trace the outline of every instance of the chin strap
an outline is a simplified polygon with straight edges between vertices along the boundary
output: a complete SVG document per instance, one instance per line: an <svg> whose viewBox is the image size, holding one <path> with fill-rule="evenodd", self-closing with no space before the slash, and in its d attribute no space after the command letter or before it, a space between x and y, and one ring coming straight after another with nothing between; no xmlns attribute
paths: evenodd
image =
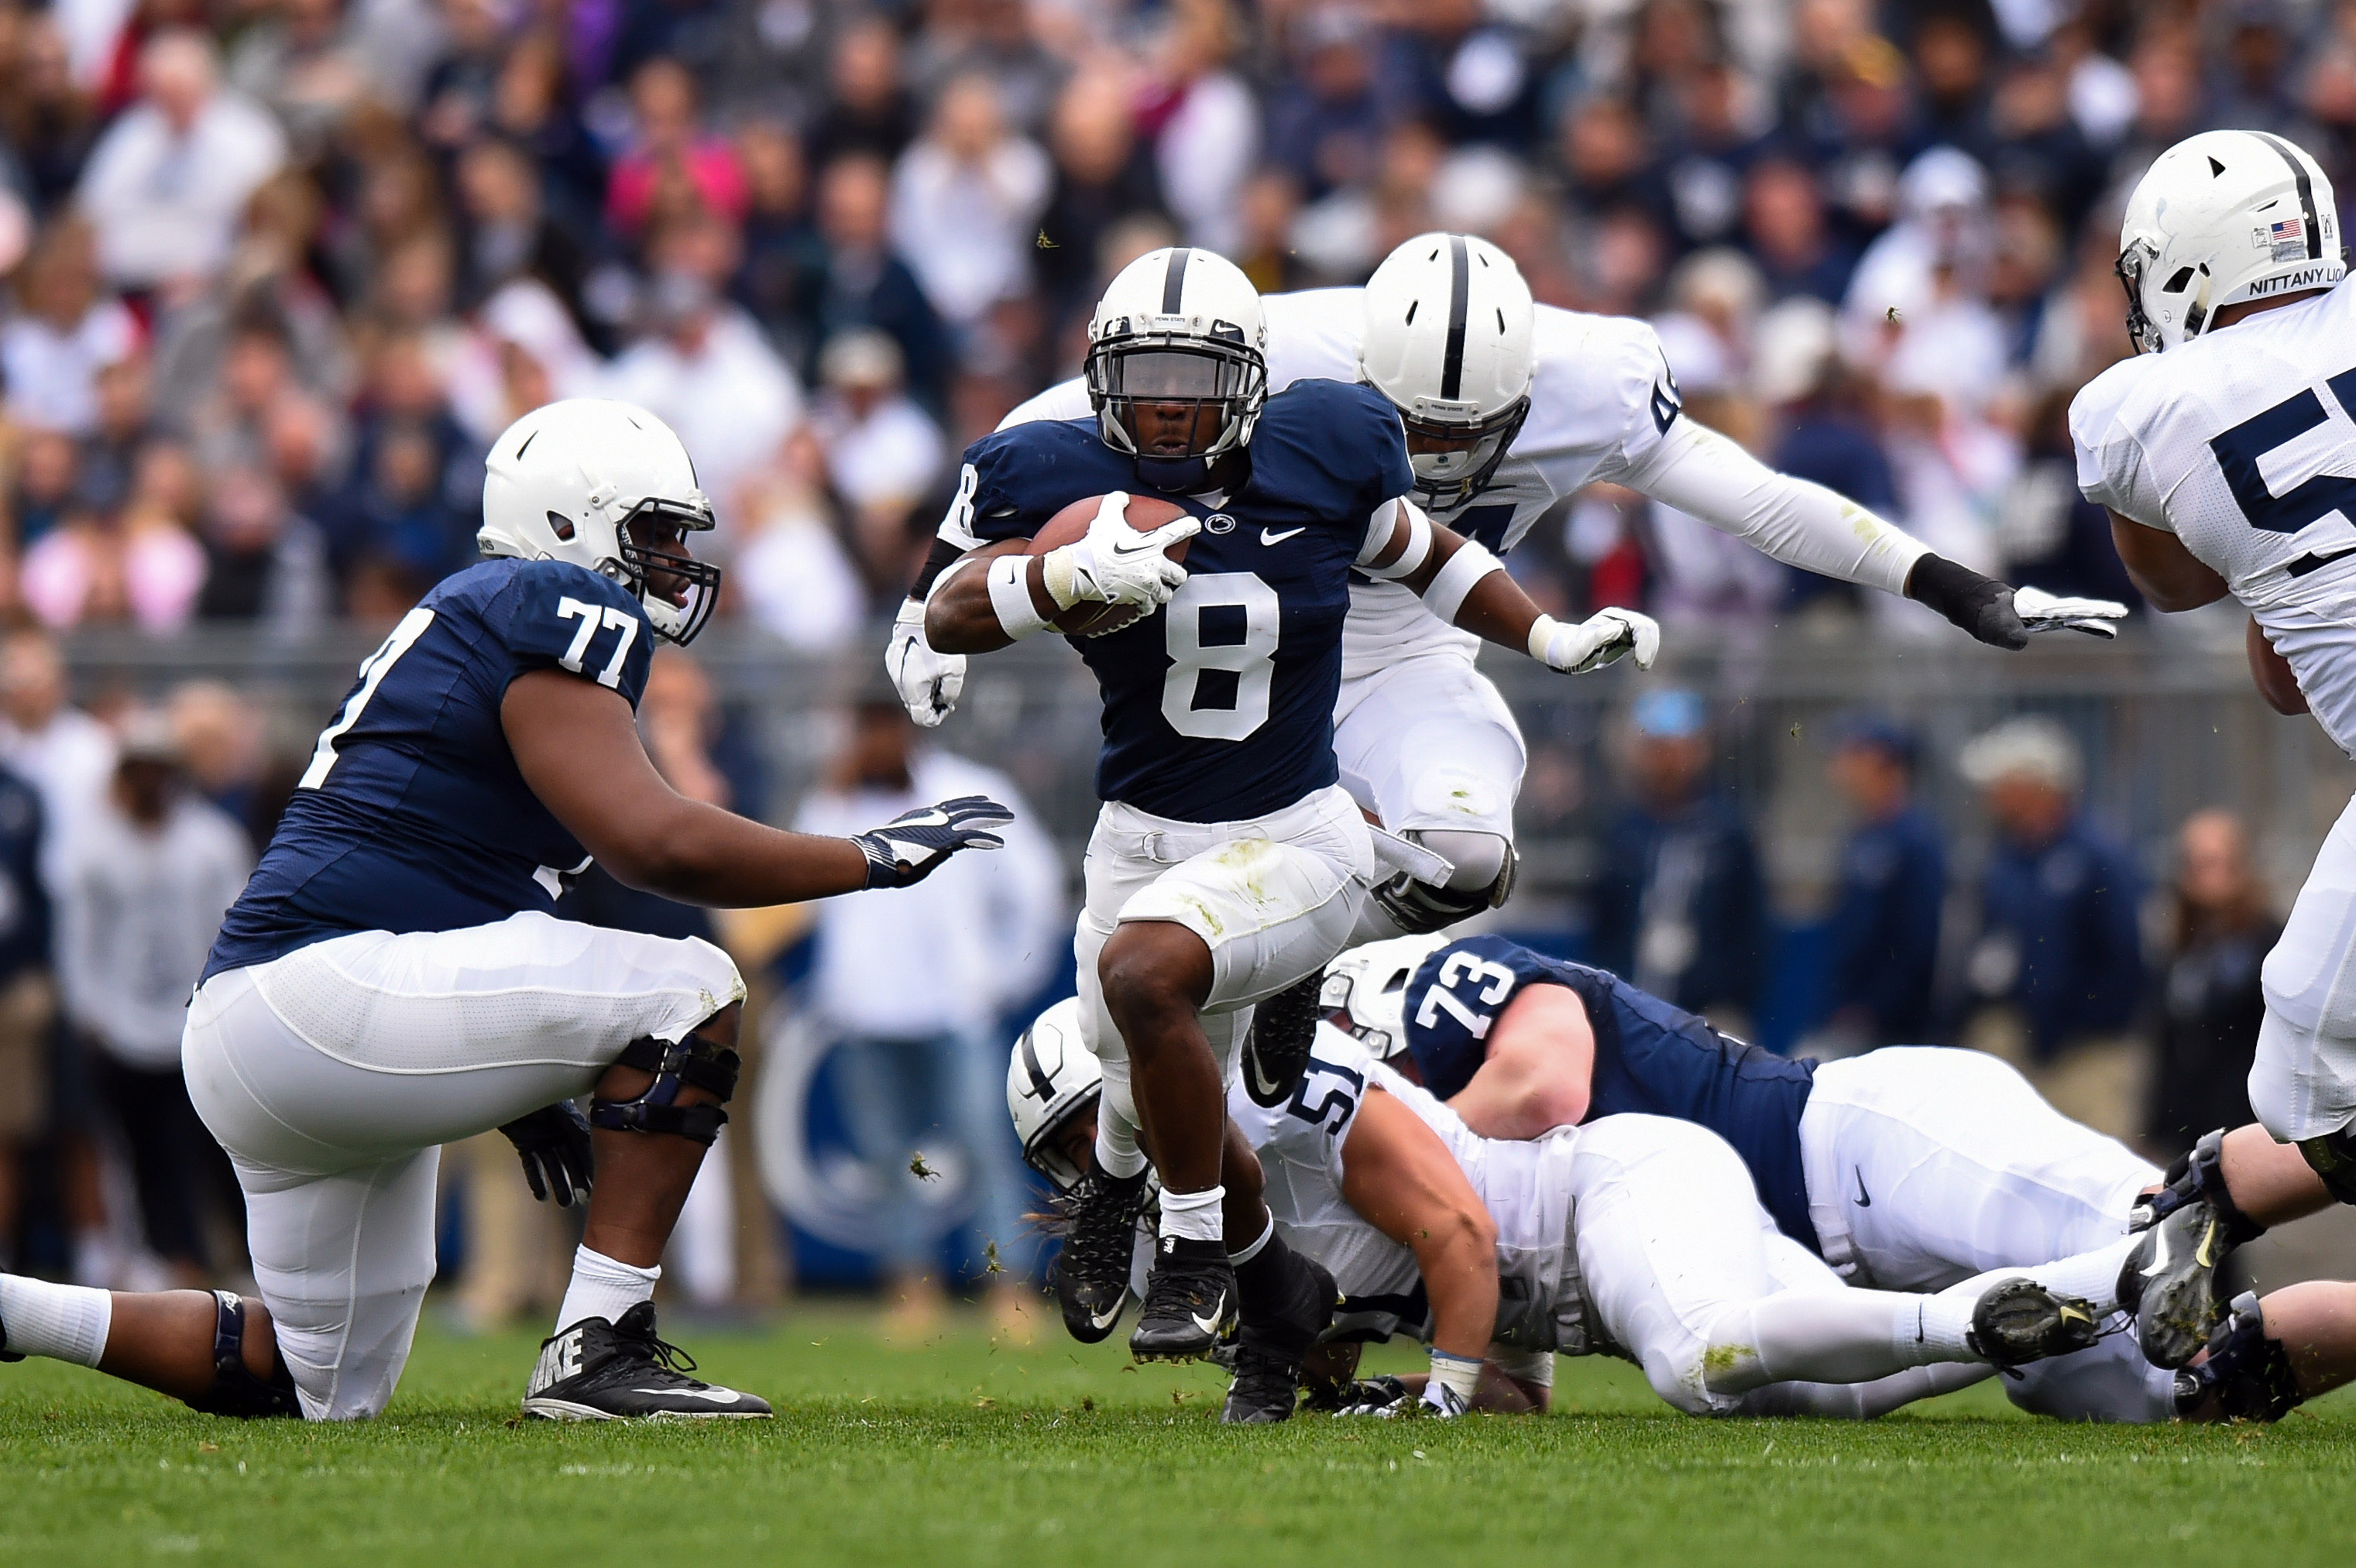
<svg viewBox="0 0 2356 1568"><path fill-rule="evenodd" d="M301 1418L302 1413L291 1372L273 1342L273 1372L267 1380L254 1376L244 1361L242 1349L247 1314L243 1300L232 1292L216 1290L217 1317L213 1350L215 1379L213 1386L201 1396L184 1402L198 1413L241 1419Z"/></svg>
<svg viewBox="0 0 2356 1568"><path fill-rule="evenodd" d="M721 1105L732 1098L742 1065L739 1052L691 1032L678 1042L666 1042L648 1037L631 1041L616 1059L616 1064L652 1073L654 1080L637 1097L627 1101L593 1098L588 1120L593 1127L609 1130L680 1136L709 1147L729 1117ZM712 1093L721 1104L676 1104L682 1087L694 1087Z"/></svg>

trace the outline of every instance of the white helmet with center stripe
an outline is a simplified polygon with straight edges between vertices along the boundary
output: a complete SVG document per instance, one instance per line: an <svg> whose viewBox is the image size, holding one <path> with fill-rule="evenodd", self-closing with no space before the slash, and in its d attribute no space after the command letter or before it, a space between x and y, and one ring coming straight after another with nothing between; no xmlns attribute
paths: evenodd
<svg viewBox="0 0 2356 1568"><path fill-rule="evenodd" d="M1411 454L1419 491L1436 510L1460 505L1487 483L1527 417L1535 362L1533 295L1511 258L1492 243L1474 237L1432 232L1401 243L1376 269L1363 290L1360 375L1398 409L1408 433L1447 447Z"/></svg>
<svg viewBox="0 0 2356 1568"><path fill-rule="evenodd" d="M1068 1190L1085 1173L1057 1147L1057 1139L1076 1115L1096 1105L1100 1093L1101 1068L1081 1038L1080 1000L1076 997L1060 1001L1042 1013L1018 1040L1011 1054L1007 1082L1007 1102L1025 1160L1061 1190Z"/></svg>
<svg viewBox="0 0 2356 1568"><path fill-rule="evenodd" d="M2157 352L2199 336L2212 325L2218 310L2244 302L2338 284L2347 269L2331 183L2315 159L2292 143L2269 133L2234 130L2197 133L2161 154L2136 187L2126 207L2116 270L2128 294L2128 332L2141 352Z"/></svg>
<svg viewBox="0 0 2356 1568"><path fill-rule="evenodd" d="M658 635L684 645L703 627L717 602L722 569L687 555L685 535L712 529L715 516L681 441L660 419L635 405L608 400L573 399L553 402L522 415L494 441L488 453L478 547L485 556L573 561L625 585L638 598Z"/></svg>
<svg viewBox="0 0 2356 1568"><path fill-rule="evenodd" d="M1365 944L1343 953L1327 965L1320 997L1320 1009L1331 1022L1356 1037L1377 1060L1387 1060L1407 1051L1405 1000L1408 985L1421 964L1432 954L1456 939L1441 933L1405 936Z"/></svg>
<svg viewBox="0 0 2356 1568"><path fill-rule="evenodd" d="M1267 393L1266 326L1258 293L1238 266L1212 251L1183 246L1152 251L1126 266L1108 284L1091 318L1084 379L1105 443L1136 458L1140 481L1152 488L1187 494L1215 487L1215 466L1247 445ZM1217 411L1215 426L1196 450L1171 455L1148 452L1139 433L1137 405L1187 404Z"/></svg>

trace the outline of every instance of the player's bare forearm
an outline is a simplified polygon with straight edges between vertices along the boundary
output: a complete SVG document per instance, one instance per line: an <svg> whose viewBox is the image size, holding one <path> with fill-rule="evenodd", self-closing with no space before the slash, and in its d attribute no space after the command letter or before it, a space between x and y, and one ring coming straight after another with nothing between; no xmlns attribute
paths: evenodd
<svg viewBox="0 0 2356 1568"><path fill-rule="evenodd" d="M1343 1197L1370 1225L1415 1253L1433 1314L1435 1349L1470 1359L1483 1359L1494 1330L1498 1296L1495 1223L1439 1136L1389 1093L1369 1092L1347 1136Z"/></svg>
<svg viewBox="0 0 2356 1568"><path fill-rule="evenodd" d="M638 735L628 703L618 692L557 670L526 672L510 684L501 704L501 722L520 773L536 796L599 863L625 885L684 901L723 907L758 907L830 896L867 887L870 869L864 853L851 840L783 832L677 794L656 770Z"/></svg>
<svg viewBox="0 0 2356 1568"><path fill-rule="evenodd" d="M1011 645L1014 639L1006 631L991 601L984 563L1000 556L1024 551L1030 543L1026 539L997 542L969 553L937 582L926 605L926 642L937 654L972 654L991 652ZM1027 566L1025 578L1033 603L1043 616L1051 616L1058 610L1046 590L1040 560L1034 557Z"/></svg>
<svg viewBox="0 0 2356 1568"><path fill-rule="evenodd" d="M2180 612L2199 608L2224 597L2230 590L2221 575L2193 556L2175 534L2150 528L2113 511L2109 513L2115 548L2134 586L2155 608L2164 612Z"/></svg>
<svg viewBox="0 0 2356 1568"><path fill-rule="evenodd" d="M2308 704L2287 661L2277 653L2254 616L2248 621L2245 631L2245 651L2257 691L2276 712L2288 716L2308 712Z"/></svg>
<svg viewBox="0 0 2356 1568"><path fill-rule="evenodd" d="M1574 993L1560 986L1526 986L1497 1018L1485 1041L1486 1058L1467 1084L1448 1103L1473 1131L1484 1137L1515 1141L1538 1137L1556 1127L1579 1124L1587 1114L1591 1095L1593 1034L1583 1006Z"/></svg>
<svg viewBox="0 0 2356 1568"><path fill-rule="evenodd" d="M1452 624L1520 653L1527 648L1530 628L1541 613L1505 572L1492 570L1467 592ZM1422 566L1397 581L1420 597L1430 588L1450 559L1467 545L1467 539L1442 524L1430 524L1431 548ZM1379 567L1398 557L1408 547L1408 524L1403 518L1396 529L1393 544L1374 564Z"/></svg>

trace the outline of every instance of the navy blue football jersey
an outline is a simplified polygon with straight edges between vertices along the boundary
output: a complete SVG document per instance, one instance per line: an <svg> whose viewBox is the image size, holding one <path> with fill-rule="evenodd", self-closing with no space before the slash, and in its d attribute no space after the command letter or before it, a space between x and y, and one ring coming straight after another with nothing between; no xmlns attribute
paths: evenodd
<svg viewBox="0 0 2356 1568"><path fill-rule="evenodd" d="M526 910L552 911L566 877L587 869L587 854L531 792L519 773L501 727L499 708L510 681L530 670L557 668L617 690L636 708L648 677L654 633L637 599L623 586L573 563L502 559L482 562L439 583L369 657L318 743L270 846L216 939L204 975L264 963L317 940L358 931L442 931L490 923Z"/></svg>
<svg viewBox="0 0 2356 1568"><path fill-rule="evenodd" d="M1217 507L1197 497L1165 495L1205 524L1187 548L1188 581L1166 606L1116 634L1074 641L1101 686L1103 740L1097 794L1177 821L1215 822L1257 817L1286 807L1339 777L1331 741L1351 570L1376 507L1413 487L1398 412L1372 389L1314 379L1299 382L1267 400L1249 443L1250 480ZM1108 447L1092 421L1028 422L989 435L968 449L958 506L966 532L981 542L1032 536L1070 503L1115 490L1142 494L1133 458Z"/></svg>
<svg viewBox="0 0 2356 1568"><path fill-rule="evenodd" d="M1813 1086L1814 1061L1788 1060L1717 1031L1704 1021L1604 971L1550 958L1499 936L1475 936L1450 944L1430 954L1409 981L1405 996L1407 1043L1428 1089L1446 1100L1464 1088L1485 1058L1485 1037L1497 1017L1526 985L1548 984L1568 987L1581 998L1595 1040L1588 1120L1620 1113L1643 1113L1687 1120L1709 1128L1733 1147L1750 1168L1762 1202L1786 1235L1820 1253L1809 1213L1799 1142L1799 1123Z"/></svg>

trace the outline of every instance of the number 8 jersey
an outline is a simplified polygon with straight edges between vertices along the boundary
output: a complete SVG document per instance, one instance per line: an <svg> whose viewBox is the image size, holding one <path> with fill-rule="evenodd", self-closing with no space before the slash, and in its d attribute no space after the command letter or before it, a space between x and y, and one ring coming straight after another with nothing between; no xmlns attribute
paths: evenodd
<svg viewBox="0 0 2356 1568"><path fill-rule="evenodd" d="M2260 314L2158 353L2115 364L2079 392L2069 413L2081 488L2087 498L2142 525L2175 534L2194 557L2218 572L2292 667L2318 720L2341 749L2356 755L2356 291L2343 285L2320 297Z"/></svg>
<svg viewBox="0 0 2356 1568"><path fill-rule="evenodd" d="M1204 522L1186 549L1187 581L1168 605L1116 634L1074 641L1098 680L1105 707L1097 795L1174 821L1244 821L1283 809L1339 778L1331 740L1353 563L1387 544L1389 530L1369 543L1373 513L1413 486L1398 413L1372 389L1312 379L1267 400L1249 443L1250 476L1238 492L1223 497L1165 496ZM1094 420L1017 424L969 447L959 497L941 534L966 548L1033 535L1072 502L1118 490L1139 493L1133 459L1105 445Z"/></svg>
<svg viewBox="0 0 2356 1568"><path fill-rule="evenodd" d="M636 708L648 678L653 634L639 602L624 587L574 563L500 559L479 563L436 586L369 657L316 746L263 859L223 922L204 976L269 961L316 941L359 931L446 931L490 923L528 910L550 911L567 876L587 869L586 851L535 796L518 770L499 718L509 683L527 671L553 667L618 691Z"/></svg>

